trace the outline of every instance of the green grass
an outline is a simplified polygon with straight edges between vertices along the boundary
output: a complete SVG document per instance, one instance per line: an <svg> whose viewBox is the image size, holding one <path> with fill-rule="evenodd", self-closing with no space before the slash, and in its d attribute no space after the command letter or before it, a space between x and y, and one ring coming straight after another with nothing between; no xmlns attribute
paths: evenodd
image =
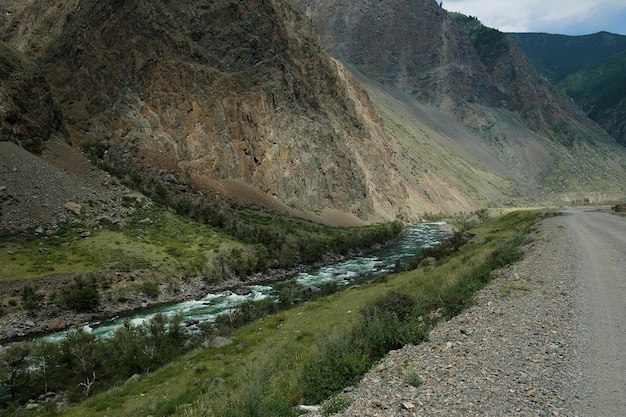
<svg viewBox="0 0 626 417"><path fill-rule="evenodd" d="M500 294L504 297L509 296L514 291L529 291L533 288L525 284L513 282L507 282L503 284L502 284L499 289Z"/></svg>
<svg viewBox="0 0 626 417"><path fill-rule="evenodd" d="M229 336L235 343L217 350L199 349L176 360L155 372L142 376L139 381L99 394L63 414L67 416L97 416L112 415L121 416L152 415L198 416L203 415L230 416L284 416L294 415L291 407L307 397L302 380L303 369L320 359L321 350L338 335L350 335L360 324L363 316L360 311L384 294L395 292L409 295L428 308L443 308L447 315L471 303L471 294L489 281L491 269L520 258L519 245L523 243L521 237L532 230L534 224L540 220L542 213L538 212L512 212L473 230L477 236L443 264L427 271L420 269L389 276L385 281L355 287L325 298L303 304L282 313L281 322L274 315L263 318L236 330ZM410 375L411 383L419 384L418 380Z"/></svg>
<svg viewBox="0 0 626 417"><path fill-rule="evenodd" d="M207 258L216 248L240 245L233 239L209 226L200 224L184 217L170 213L164 208L155 208L140 215L128 226L123 228L112 226L107 228L90 230L91 236L87 238L81 238L77 231L85 227L64 225L54 236L37 236L33 231L7 236L0 236L0 281L35 278L52 274L67 273L85 273L103 269L130 271L137 269L159 269L189 271L200 269L207 263ZM150 223L142 224L140 220L150 218Z"/></svg>
<svg viewBox="0 0 626 417"><path fill-rule="evenodd" d="M211 226L171 212L165 208L157 206L151 209L138 211L128 225L90 228L90 237L84 238L79 235L86 227L79 225L62 225L52 235L38 234L33 230L15 234L0 236L0 282L36 278L61 274L83 274L101 270L128 272L136 270L152 270L169 276L202 275L207 280L216 280L235 275L243 276L272 267L288 267L303 262L318 261L325 253L344 254L355 248L365 248L396 237L402 228L399 222L350 228L330 227L265 211L236 206L226 215L225 226Z"/></svg>

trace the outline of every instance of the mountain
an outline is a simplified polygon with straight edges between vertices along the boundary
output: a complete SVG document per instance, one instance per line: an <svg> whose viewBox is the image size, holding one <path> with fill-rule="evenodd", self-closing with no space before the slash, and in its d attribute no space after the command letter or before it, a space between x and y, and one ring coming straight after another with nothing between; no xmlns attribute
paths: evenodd
<svg viewBox="0 0 626 417"><path fill-rule="evenodd" d="M258 195L270 196L264 200L287 211L290 207L320 212L329 207L363 219L391 219L400 214L416 218L419 206L411 201L413 193L391 165L389 144L376 121L376 114L364 94L340 64L329 58L320 46L312 24L287 0L246 3L228 1L202 2L83 1L56 0L51 2L5 2L3 39L42 68L56 102L60 103L67 139L112 172L151 195L164 195L170 201L194 201L210 192L241 203L259 202Z"/></svg>
<svg viewBox="0 0 626 417"><path fill-rule="evenodd" d="M25 144L24 137L37 138L31 149L42 154L47 138L60 137L128 185L185 213L206 210L223 200L260 206L319 221L358 224L401 217L416 220L426 212L459 212L492 205L615 200L623 197L623 150L568 99L540 77L511 38L464 16L450 14L433 1L346 2L272 0L268 2L198 1L149 3L137 1L6 0L0 3L2 54L20 65L2 80L12 98L3 117L3 132L28 132L19 137L3 134L2 139Z"/></svg>
<svg viewBox="0 0 626 417"><path fill-rule="evenodd" d="M418 106L441 115L430 119L454 146L445 149L464 148L474 155L475 165L510 183L517 194L533 201L560 200L602 189L615 197L623 195L624 168L620 161L623 149L567 97L541 76L514 41L506 34L483 26L477 19L454 13L449 13L433 0L395 0L382 3L368 0L354 1L296 0L299 7L315 23L324 47L335 57L373 83L401 91L408 106ZM461 123L467 130L451 129L445 116ZM373 98L375 105L384 113L387 107ZM425 148L417 146L415 152Z"/></svg>
<svg viewBox="0 0 626 417"><path fill-rule="evenodd" d="M568 95L573 98L589 117L597 122L620 143L626 145L626 36L602 32L581 36L570 36L540 33L514 33L510 34L542 74Z"/></svg>

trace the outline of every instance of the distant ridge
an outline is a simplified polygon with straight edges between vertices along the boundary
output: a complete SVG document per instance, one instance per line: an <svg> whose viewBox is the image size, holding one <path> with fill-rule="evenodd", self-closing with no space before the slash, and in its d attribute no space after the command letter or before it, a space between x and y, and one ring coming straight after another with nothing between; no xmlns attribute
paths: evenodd
<svg viewBox="0 0 626 417"><path fill-rule="evenodd" d="M622 144L626 146L626 36L604 32L599 32L594 34L579 36L573 36L539 33L511 33L510 35L518 44L540 72L569 96L573 98L589 117L597 122L612 136Z"/></svg>

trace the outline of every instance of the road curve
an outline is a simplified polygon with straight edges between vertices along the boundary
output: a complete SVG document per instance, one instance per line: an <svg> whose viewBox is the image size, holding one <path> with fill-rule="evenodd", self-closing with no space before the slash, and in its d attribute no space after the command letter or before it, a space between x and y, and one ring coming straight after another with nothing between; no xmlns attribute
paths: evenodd
<svg viewBox="0 0 626 417"><path fill-rule="evenodd" d="M583 305L581 309L581 319L586 332L585 338L587 342L583 351L583 368L591 395L589 399L590 413L595 416L626 416L626 325L624 321L626 317L626 217L598 211L566 211L563 221L577 255L578 277L581 285Z"/></svg>

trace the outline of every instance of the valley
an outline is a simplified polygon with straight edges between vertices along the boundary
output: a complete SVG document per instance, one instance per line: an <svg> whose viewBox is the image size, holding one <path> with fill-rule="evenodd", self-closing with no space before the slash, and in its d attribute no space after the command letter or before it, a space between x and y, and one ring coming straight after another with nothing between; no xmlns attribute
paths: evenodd
<svg viewBox="0 0 626 417"><path fill-rule="evenodd" d="M484 287L504 286L507 295L527 292L521 283L491 282L533 250L538 229L557 223L567 206L608 207L626 201L626 155L620 121L620 49L598 48L587 64L571 63L553 80L554 64L538 58L546 45L563 39L501 33L432 0L375 2L368 0L173 1L1 0L0 11L0 316L2 415L146 415L293 416L304 406L355 401L354 409L373 406L359 401L360 391L341 392L359 381L374 365L405 345L421 346L433 331L467 310ZM208 304L207 293L227 303L237 291L250 292L248 301L197 317L156 314L117 323L110 340L81 331L86 324L128 314L155 312L171 303ZM395 244L412 230L440 220L451 225L450 238L431 248L441 235L424 230L423 256L383 261L364 256ZM301 277L314 268L358 258L366 259L366 277L344 286L343 269L322 273L321 281L308 282ZM55 345L10 342L61 329L70 331ZM401 384L415 394L426 375L404 364ZM622 38L603 34L571 41L618 43ZM385 409L382 392L375 412L396 413L403 401ZM271 285L276 298L254 295Z"/></svg>

